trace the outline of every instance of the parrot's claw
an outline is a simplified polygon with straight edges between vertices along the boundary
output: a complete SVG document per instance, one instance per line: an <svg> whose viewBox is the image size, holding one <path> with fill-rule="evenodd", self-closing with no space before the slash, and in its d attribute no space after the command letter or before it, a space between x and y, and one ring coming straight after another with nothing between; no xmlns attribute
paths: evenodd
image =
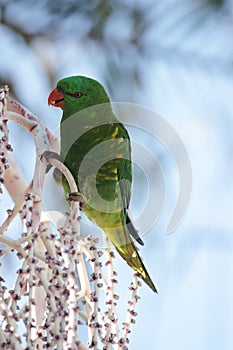
<svg viewBox="0 0 233 350"><path fill-rule="evenodd" d="M45 158L49 163L49 159L56 159L62 162L62 158L61 157L58 153L51 151L44 151L42 155L41 154L41 159Z"/></svg>
<svg viewBox="0 0 233 350"><path fill-rule="evenodd" d="M44 158L48 163L50 159L56 159L62 162L62 160L60 156L60 155L55 152L51 151L45 151L41 156L42 161L43 159ZM50 164L48 164L46 168L46 173L50 172L49 171L53 166Z"/></svg>
<svg viewBox="0 0 233 350"><path fill-rule="evenodd" d="M46 174L49 172L52 167L51 163L50 165L49 163L46 167Z"/></svg>
<svg viewBox="0 0 233 350"><path fill-rule="evenodd" d="M85 198L82 193L78 192L73 192L69 194L69 200L72 201L78 201L80 204L80 208L82 211L82 209L86 204L87 202Z"/></svg>
<svg viewBox="0 0 233 350"><path fill-rule="evenodd" d="M55 168L53 172L53 176L56 182L60 184L62 183L62 172L57 168Z"/></svg>

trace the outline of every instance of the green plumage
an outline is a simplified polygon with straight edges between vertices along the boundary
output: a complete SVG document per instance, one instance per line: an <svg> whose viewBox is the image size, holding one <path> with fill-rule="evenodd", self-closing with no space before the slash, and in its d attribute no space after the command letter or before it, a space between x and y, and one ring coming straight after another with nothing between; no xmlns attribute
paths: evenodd
<svg viewBox="0 0 233 350"><path fill-rule="evenodd" d="M109 98L104 89L97 81L83 76L72 76L59 81L56 88L64 97L62 105L63 113L61 124L61 157L74 176L79 191L85 198L87 202L83 209L88 218L99 226L111 240L119 253L133 269L137 271L155 293L156 289L140 257L130 234L140 243L143 244L131 222L128 216L128 208L130 200L130 193L132 178L131 157L130 140L127 131L113 113ZM63 186L66 192L70 191L67 183L63 180Z"/></svg>

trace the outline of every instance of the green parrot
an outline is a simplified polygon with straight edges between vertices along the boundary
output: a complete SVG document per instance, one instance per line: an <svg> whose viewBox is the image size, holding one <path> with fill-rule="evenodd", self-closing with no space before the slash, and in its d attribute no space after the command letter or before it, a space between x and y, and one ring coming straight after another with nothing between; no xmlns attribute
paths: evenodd
<svg viewBox="0 0 233 350"><path fill-rule="evenodd" d="M82 76L70 76L59 81L56 88L50 93L47 104L62 108L63 112L60 128L61 144L61 159L71 172L76 182L79 193L85 201L82 209L88 219L98 225L110 239L118 252L131 268L135 270L154 292L157 291L144 265L132 238L142 245L143 243L129 216L129 207L132 178L132 169L130 139L127 131L124 126L113 113L109 97L101 84L95 80ZM70 192L68 184L63 177L62 184L66 192ZM76 194L71 194L69 198L74 198Z"/></svg>

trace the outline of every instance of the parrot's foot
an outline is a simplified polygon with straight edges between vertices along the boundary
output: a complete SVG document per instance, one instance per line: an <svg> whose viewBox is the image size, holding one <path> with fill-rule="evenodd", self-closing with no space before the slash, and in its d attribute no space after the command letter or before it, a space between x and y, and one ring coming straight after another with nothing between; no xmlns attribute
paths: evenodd
<svg viewBox="0 0 233 350"><path fill-rule="evenodd" d="M55 152L51 151L46 151L41 155L41 159L45 158L44 159L49 163L49 160L52 159L56 159L62 162L63 162L61 157L60 156L60 155ZM46 169L46 173L50 172L49 171L53 166L50 164L48 164Z"/></svg>
<svg viewBox="0 0 233 350"><path fill-rule="evenodd" d="M69 194L69 200L72 201L78 201L80 204L80 208L82 211L82 209L86 204L87 202L85 198L82 193L78 192L73 192Z"/></svg>

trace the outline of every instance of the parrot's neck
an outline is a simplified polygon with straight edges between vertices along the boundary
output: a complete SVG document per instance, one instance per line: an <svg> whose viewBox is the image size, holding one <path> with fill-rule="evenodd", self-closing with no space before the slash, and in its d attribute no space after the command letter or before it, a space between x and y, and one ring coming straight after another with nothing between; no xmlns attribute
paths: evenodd
<svg viewBox="0 0 233 350"><path fill-rule="evenodd" d="M102 103L104 104L99 104L87 107L88 108L70 108L70 106L66 106L63 109L62 122L71 118L75 118L75 123L77 123L83 125L93 125L93 126L97 124L100 125L101 123L106 124L104 123L114 122L118 121L112 110L111 104L109 103Z"/></svg>

